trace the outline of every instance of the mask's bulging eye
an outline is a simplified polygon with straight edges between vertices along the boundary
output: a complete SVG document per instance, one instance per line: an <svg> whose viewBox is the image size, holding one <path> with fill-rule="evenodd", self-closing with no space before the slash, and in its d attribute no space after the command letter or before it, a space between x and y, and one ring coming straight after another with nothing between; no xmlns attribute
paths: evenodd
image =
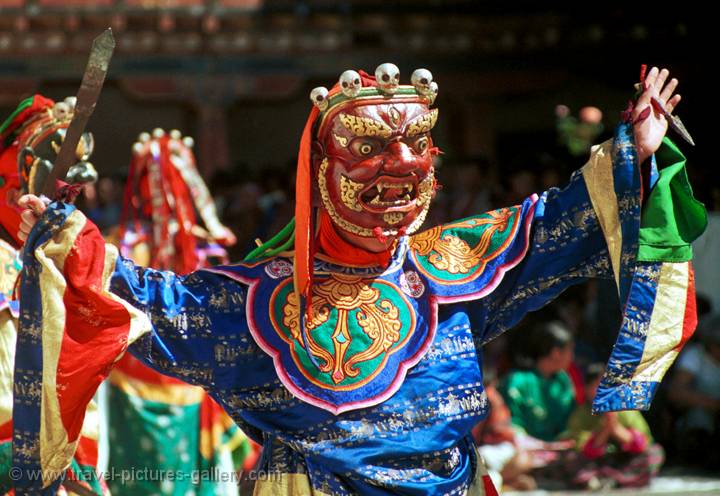
<svg viewBox="0 0 720 496"><path fill-rule="evenodd" d="M356 138L350 143L350 148L355 155L359 157L368 157L373 155L377 153L381 150L381 144L376 140L365 138Z"/></svg>
<svg viewBox="0 0 720 496"><path fill-rule="evenodd" d="M418 153L422 154L428 149L430 144L428 136L421 136L416 138L412 144L412 148Z"/></svg>

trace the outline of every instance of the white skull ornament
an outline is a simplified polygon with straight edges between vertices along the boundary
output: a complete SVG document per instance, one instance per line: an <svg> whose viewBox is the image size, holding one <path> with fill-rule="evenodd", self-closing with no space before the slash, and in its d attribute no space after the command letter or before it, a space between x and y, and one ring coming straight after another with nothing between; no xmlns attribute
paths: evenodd
<svg viewBox="0 0 720 496"><path fill-rule="evenodd" d="M359 73L353 70L346 70L340 75L339 79L339 83L343 94L348 97L352 98L356 97L359 93L361 88L361 79Z"/></svg>
<svg viewBox="0 0 720 496"><path fill-rule="evenodd" d="M376 80L381 91L384 93L391 95L395 93L399 84L400 78L400 72L398 67L391 63L384 63L377 67L375 72Z"/></svg>
<svg viewBox="0 0 720 496"><path fill-rule="evenodd" d="M416 91L420 94L427 96L431 94L431 86L433 82L433 77L431 72L426 69L422 68L416 70L412 73L411 80L412 85L416 88Z"/></svg>
<svg viewBox="0 0 720 496"><path fill-rule="evenodd" d="M324 111L328 106L328 92L327 88L323 87L317 87L312 90L310 94L310 98L313 104L318 107L320 111Z"/></svg>

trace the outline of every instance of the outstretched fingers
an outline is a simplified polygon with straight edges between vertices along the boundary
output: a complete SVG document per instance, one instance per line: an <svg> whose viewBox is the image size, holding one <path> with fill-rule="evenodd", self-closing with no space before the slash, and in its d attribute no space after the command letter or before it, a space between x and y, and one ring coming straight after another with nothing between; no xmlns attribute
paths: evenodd
<svg viewBox="0 0 720 496"><path fill-rule="evenodd" d="M654 80L653 86L654 90L653 93L657 94L658 99L664 106L667 111L671 114L681 99L680 95L674 95L674 93L677 88L679 82L675 77L666 82L670 72L666 69L662 69Z"/></svg>
<svg viewBox="0 0 720 496"><path fill-rule="evenodd" d="M657 91L659 94L659 92L663 87L664 86L668 76L669 76L669 72L667 69L663 68L659 73L653 85Z"/></svg>
<svg viewBox="0 0 720 496"><path fill-rule="evenodd" d="M663 102L668 102L672 96L677 87L679 82L676 78L672 78L665 86L662 90L660 94L660 100Z"/></svg>
<svg viewBox="0 0 720 496"><path fill-rule="evenodd" d="M647 117L648 113L647 109L653 98L657 98L663 105L670 114L680 101L680 95L673 95L679 83L675 77L668 81L669 71L664 68L660 70L656 67L652 67L646 75L644 82L644 90L637 100L633 114L634 121L643 120Z"/></svg>
<svg viewBox="0 0 720 496"><path fill-rule="evenodd" d="M647 74L643 84L646 86L638 98L633 111L633 120L635 121L640 118L641 112L645 110L650 104L651 99L653 96L657 96L657 91L655 88L655 84L658 77L659 71L657 67L653 67ZM643 115L646 117L647 113Z"/></svg>
<svg viewBox="0 0 720 496"><path fill-rule="evenodd" d="M659 69L656 67L652 67L650 71L647 73L645 78L644 83L646 87L654 86L659 74Z"/></svg>
<svg viewBox="0 0 720 496"><path fill-rule="evenodd" d="M681 99L681 94L677 94L668 100L665 106L666 110L670 113L672 113L679 103Z"/></svg>

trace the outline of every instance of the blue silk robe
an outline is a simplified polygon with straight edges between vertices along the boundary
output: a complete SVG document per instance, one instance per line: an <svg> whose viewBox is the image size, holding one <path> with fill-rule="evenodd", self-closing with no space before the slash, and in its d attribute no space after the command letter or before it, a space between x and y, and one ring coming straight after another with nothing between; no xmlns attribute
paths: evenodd
<svg viewBox="0 0 720 496"><path fill-rule="evenodd" d="M573 175L568 186L526 199L521 205L469 218L401 239L389 266L384 269L339 266L326 259L316 259L312 313L303 332L292 288L292 259L281 257L199 271L184 277L140 267L106 249L104 295L121 302L135 321L126 332L130 352L153 368L205 388L246 433L264 445L255 487L262 494L482 494L481 472L470 431L489 412L482 376L482 345L516 324L527 313L542 307L568 287L594 277L615 279L626 307L624 325L594 406L597 410L647 408L658 381L687 336L692 317L685 301L676 321L665 326L665 344L652 343L652 317L663 264L636 261L642 187L629 125L620 125L615 139L595 148L587 166ZM67 206L57 204L35 230L30 242L41 248L51 234L76 214ZM688 261L680 261L669 271L676 296L692 283ZM23 426L27 436L41 415L35 410ZM15 461L22 467L40 465L30 455ZM27 345L25 370L30 368L33 347Z"/></svg>

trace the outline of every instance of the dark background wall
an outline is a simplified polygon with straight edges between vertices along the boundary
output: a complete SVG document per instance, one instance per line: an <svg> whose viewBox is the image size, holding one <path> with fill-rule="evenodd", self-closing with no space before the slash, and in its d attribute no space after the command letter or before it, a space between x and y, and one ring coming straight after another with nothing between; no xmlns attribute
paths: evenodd
<svg viewBox="0 0 720 496"><path fill-rule="evenodd" d="M284 169L296 153L299 136L309 109L308 93L316 85L332 85L342 71L350 67L372 72L377 65L389 60L399 65L404 83L416 67L429 67L440 87L438 105L442 114L434 137L449 164L480 156L496 164L500 172L531 166L532 158L556 145L554 107L561 102L575 111L588 104L602 108L607 136L633 91L641 63L665 65L681 80L680 91L685 99L678 110L699 146L688 152L698 193L710 205L719 182L709 151L716 126L705 125L702 118L709 113L707 63L711 33L701 27L702 12L677 6L670 13L643 5L581 7L562 9L543 4L488 5L477 1L305 1L301 2L246 0L106 1L2 0L0 6L0 113L8 115L22 96L38 91L57 99L75 93L92 37L112 25L119 45L102 96L90 125L98 142L94 161L102 175L120 172L128 164L132 142L139 132L157 127L176 128L197 138L199 165L209 179L221 169L248 175Z"/></svg>

